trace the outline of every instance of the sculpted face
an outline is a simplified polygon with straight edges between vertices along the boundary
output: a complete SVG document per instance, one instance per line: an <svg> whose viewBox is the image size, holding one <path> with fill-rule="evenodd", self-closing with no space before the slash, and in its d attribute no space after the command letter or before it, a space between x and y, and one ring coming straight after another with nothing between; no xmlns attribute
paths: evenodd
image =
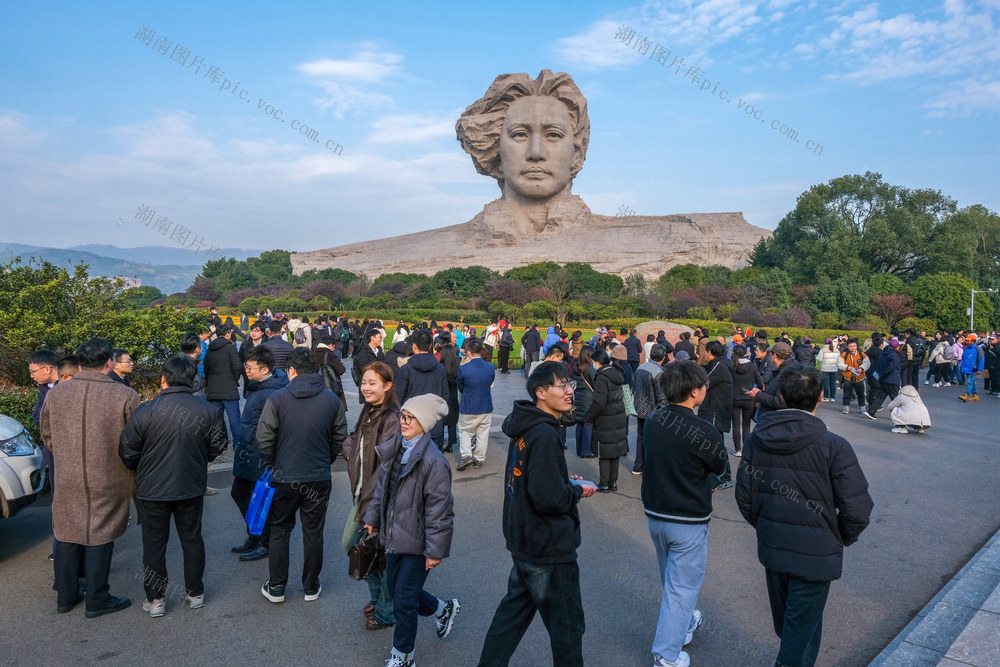
<svg viewBox="0 0 1000 667"><path fill-rule="evenodd" d="M504 198L546 200L568 191L571 181L571 170L576 151L573 141L572 125L568 110L562 103L548 96L529 96L518 99L510 106L505 116L500 139L499 150L505 186Z"/></svg>

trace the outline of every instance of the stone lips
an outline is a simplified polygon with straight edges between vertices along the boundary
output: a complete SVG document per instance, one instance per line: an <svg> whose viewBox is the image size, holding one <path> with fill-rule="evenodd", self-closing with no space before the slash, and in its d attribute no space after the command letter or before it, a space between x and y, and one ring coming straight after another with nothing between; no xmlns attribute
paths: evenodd
<svg viewBox="0 0 1000 667"><path fill-rule="evenodd" d="M565 223L553 225L551 218L543 231L532 237L506 232L486 215L486 209L468 222L430 230L291 255L293 271L297 276L311 269L339 268L373 278L386 273L401 272L431 275L443 269L481 265L499 272L532 263L545 261L589 263L596 271L623 276L638 272L651 281L673 266L690 263L701 266L718 265L736 268L746 265L749 253L760 239L772 235L769 230L749 224L740 212L706 213L618 217L598 215L572 216Z"/></svg>

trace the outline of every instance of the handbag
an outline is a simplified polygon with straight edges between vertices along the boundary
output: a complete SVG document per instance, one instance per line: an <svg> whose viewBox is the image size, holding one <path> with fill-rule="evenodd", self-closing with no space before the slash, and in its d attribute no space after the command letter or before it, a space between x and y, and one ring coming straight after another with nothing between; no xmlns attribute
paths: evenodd
<svg viewBox="0 0 1000 667"><path fill-rule="evenodd" d="M274 489L270 484L272 473L270 467L256 483L252 493L245 519L250 535L261 535L265 526L274 494Z"/></svg>
<svg viewBox="0 0 1000 667"><path fill-rule="evenodd" d="M361 537L358 543L350 547L348 551L349 561L349 577L354 580L360 581L373 574L382 574L386 566L385 549L380 546L377 534L368 535L366 531Z"/></svg>
<svg viewBox="0 0 1000 667"><path fill-rule="evenodd" d="M325 387L330 390L339 397L343 394L343 389L342 380L328 363L329 352L328 350L324 356L323 362L319 368L319 372Z"/></svg>
<svg viewBox="0 0 1000 667"><path fill-rule="evenodd" d="M625 412L627 416L637 416L637 412L635 408L634 396L633 395L630 387L626 384L622 385L623 399L625 407Z"/></svg>

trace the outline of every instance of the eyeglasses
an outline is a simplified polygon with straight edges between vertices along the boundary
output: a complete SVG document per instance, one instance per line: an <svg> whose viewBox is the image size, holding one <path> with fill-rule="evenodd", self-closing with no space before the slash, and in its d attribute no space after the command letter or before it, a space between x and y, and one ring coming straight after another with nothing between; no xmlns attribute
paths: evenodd
<svg viewBox="0 0 1000 667"><path fill-rule="evenodd" d="M33 370L29 368L29 375L33 375L37 373L46 369L50 369L54 367L48 365L44 365L46 366L41 366L37 367Z"/></svg>
<svg viewBox="0 0 1000 667"><path fill-rule="evenodd" d="M406 413L402 413L400 417L401 423L408 423L416 419L413 415Z"/></svg>
<svg viewBox="0 0 1000 667"><path fill-rule="evenodd" d="M562 384L549 385L549 387L557 389L561 389L565 393L569 393L575 390L577 386L577 381L570 381Z"/></svg>

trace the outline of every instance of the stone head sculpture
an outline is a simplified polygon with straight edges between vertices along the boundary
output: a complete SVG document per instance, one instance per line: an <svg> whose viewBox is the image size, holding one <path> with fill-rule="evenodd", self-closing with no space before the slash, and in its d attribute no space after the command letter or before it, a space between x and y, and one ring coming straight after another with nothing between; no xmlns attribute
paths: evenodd
<svg viewBox="0 0 1000 667"><path fill-rule="evenodd" d="M585 98L568 73L554 74L546 68L535 80L525 73L499 75L484 96L468 107L456 123L457 138L465 151L469 153L478 172L496 179L502 191L502 198L510 202L530 206L569 196L573 179L583 166L589 141L590 124Z"/></svg>

